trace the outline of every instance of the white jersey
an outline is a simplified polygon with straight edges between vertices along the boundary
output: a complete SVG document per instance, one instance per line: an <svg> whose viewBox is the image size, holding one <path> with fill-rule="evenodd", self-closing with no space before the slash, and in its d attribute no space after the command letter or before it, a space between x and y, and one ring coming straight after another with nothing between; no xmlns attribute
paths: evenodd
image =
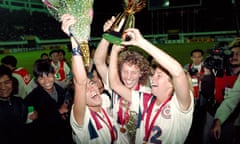
<svg viewBox="0 0 240 144"><path fill-rule="evenodd" d="M24 99L32 90L34 88L32 83L35 81L31 81L31 77L29 72L27 71L28 70L22 67L18 67L20 68L15 69L12 74L13 77L17 79L18 83L18 93L15 95L18 96Z"/></svg>
<svg viewBox="0 0 240 144"><path fill-rule="evenodd" d="M51 65L52 65L55 71L55 82L59 85L64 88L66 88L70 82L70 74L71 70L67 63L64 61L58 61L57 65L56 63L55 65L51 60Z"/></svg>
<svg viewBox="0 0 240 144"><path fill-rule="evenodd" d="M111 104L111 102L109 97L106 93L102 93L101 95L102 101L102 107L106 109L110 108Z"/></svg>
<svg viewBox="0 0 240 144"><path fill-rule="evenodd" d="M111 108L112 116L115 122L118 135L118 142L116 143L126 144L130 144L132 143L131 139L128 134L128 129L125 124L121 124L121 120L118 113L120 109L120 102L123 101L119 98L122 98L118 95L110 88L108 83L106 84L104 84L105 89L111 94ZM138 99L138 98L143 96L144 94L147 97L152 96L150 95L151 89L148 87L144 87L146 86L139 85L137 89L139 90L133 90L134 94L132 96L134 100L133 102L135 103L135 98ZM130 104L129 107L128 114L131 113L134 115L138 115L139 111L139 109L135 109L136 108L131 106L133 104ZM122 128L126 130L123 134L120 129ZM122 114L124 115L126 108L122 108L123 112ZM135 108L133 109L131 108Z"/></svg>
<svg viewBox="0 0 240 144"><path fill-rule="evenodd" d="M73 114L73 110L71 111L70 122L73 132L73 140L74 140L76 144L111 144L112 141L111 136L110 130L107 124L106 124L108 120L107 119L103 112L103 110L100 114L98 111L98 116L97 116L94 118L91 114L90 110L87 107L86 109L85 116L83 125L78 125L75 119ZM112 129L114 132L116 136L116 130L115 128ZM108 116L112 123L112 119L108 114ZM98 122L96 122L96 117L98 120ZM97 117L100 116L101 118Z"/></svg>
<svg viewBox="0 0 240 144"><path fill-rule="evenodd" d="M174 144L183 144L189 132L192 123L193 109L194 109L193 104L193 97L191 94L192 100L191 105L187 111L182 111L179 106L175 94L162 108L162 109L155 121L151 130L147 143L153 143ZM137 144L144 143L145 132L145 128L147 116L146 112L143 117L141 114L142 120L140 123L140 127L137 130L135 143ZM156 103L153 107L152 113L150 114L149 126L158 110L161 106L157 106ZM144 109L141 103L143 99L138 99L137 101L135 97L134 101L135 109L139 107L139 105L143 109ZM152 102L153 96L151 100L150 100L148 105Z"/></svg>

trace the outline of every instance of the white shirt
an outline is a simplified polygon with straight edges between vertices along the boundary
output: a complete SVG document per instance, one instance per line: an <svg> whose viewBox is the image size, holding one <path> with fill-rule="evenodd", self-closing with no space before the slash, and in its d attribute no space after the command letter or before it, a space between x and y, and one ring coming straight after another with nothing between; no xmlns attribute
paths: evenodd
<svg viewBox="0 0 240 144"><path fill-rule="evenodd" d="M189 132L192 123L193 111L194 110L193 103L194 105L193 99L193 95L191 95L191 105L187 111L182 111L179 106L178 102L176 98L176 95L173 95L171 99L162 109L155 121L151 132L148 141L148 143L153 143L174 144L183 144ZM147 113L146 113L143 120L140 124L140 128L137 129L136 138L135 144L139 144L144 142L145 132L145 127L146 123ZM157 110L160 106L159 106L154 105L152 113L150 119L149 124L151 124L153 118L156 113L156 108ZM135 106L137 106L137 102L142 103L142 99L138 100L134 99ZM152 101L149 101L149 105L150 103ZM139 105L142 106L141 104Z"/></svg>
<svg viewBox="0 0 240 144"><path fill-rule="evenodd" d="M86 110L84 120L84 124L79 126L75 119L73 113L73 109L71 112L70 118L70 122L73 132L73 140L74 140L76 144L111 144L111 135L109 129L109 127L104 122L98 118L102 126L102 128L98 130L95 122L88 108L86 108ZM98 114L104 119L104 121L107 121L107 119L102 112ZM112 119L109 115L109 117L112 122ZM117 131L114 128L115 132Z"/></svg>

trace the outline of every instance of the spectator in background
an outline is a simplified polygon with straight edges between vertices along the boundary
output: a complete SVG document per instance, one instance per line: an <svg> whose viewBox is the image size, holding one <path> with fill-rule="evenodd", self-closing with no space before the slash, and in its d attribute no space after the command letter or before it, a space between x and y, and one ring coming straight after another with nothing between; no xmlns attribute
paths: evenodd
<svg viewBox="0 0 240 144"><path fill-rule="evenodd" d="M31 93L29 93L25 99L27 106L32 106L37 113L38 114L38 118L34 120L28 126L29 143L42 144L72 144L71 133L71 129L70 125L69 120L70 109L72 104L72 97L67 91L57 84L55 82L54 69L51 65L48 60L36 60L34 65L33 74L37 83L37 87L33 89Z"/></svg>
<svg viewBox="0 0 240 144"><path fill-rule="evenodd" d="M64 50L62 49L58 49L58 53L59 59L60 61L64 61L67 62L66 58L65 57L66 54Z"/></svg>
<svg viewBox="0 0 240 144"><path fill-rule="evenodd" d="M63 87L64 88L66 88L68 85L70 81L71 70L67 63L64 61L60 61L59 58L59 50L57 49L50 51L49 55L51 60L50 62L53 67L55 71L55 77L56 83Z"/></svg>
<svg viewBox="0 0 240 144"><path fill-rule="evenodd" d="M71 66L66 58L66 52L62 49L58 49L59 60L62 61L66 62L67 63L70 68Z"/></svg>
<svg viewBox="0 0 240 144"><path fill-rule="evenodd" d="M205 108L202 104L203 97L201 96L199 91L200 89L200 85L201 79L204 73L204 63L203 65L204 57L204 51L201 49L193 49L190 54L190 58L192 62L188 64L184 65L184 69L189 72L190 76L191 76L192 84L194 91L195 107L193 116L193 120L191 128L187 139L185 143L187 144L187 143L191 144L192 143L197 143L201 144L202 143L202 139L200 139L196 140L196 138L202 137L203 133L203 129L205 120Z"/></svg>
<svg viewBox="0 0 240 144"><path fill-rule="evenodd" d="M239 74L240 70L240 56L239 58L240 47L239 45L235 45L231 47L228 49L232 51L232 55L228 58L224 58L224 61L228 62L224 64L224 68L217 71L214 67L219 66L220 64L210 68L206 61L205 63L204 74L204 75L201 81L201 94L207 99L206 112L207 110L206 116L207 114L205 125L204 139L204 143L207 143L210 139L211 130L211 126L215 126L219 121L213 119L218 119L220 113L219 112L215 114L216 110L219 111L218 108L224 100L228 98L229 93L230 89L232 89L235 82ZM234 118L230 118L230 119L226 121L220 118L221 122L221 123L225 123L221 128L222 134L220 139L218 139L218 142L224 142L224 141L228 143L231 141L233 135L232 131ZM219 76L217 75L218 71L223 71L223 75Z"/></svg>
<svg viewBox="0 0 240 144"><path fill-rule="evenodd" d="M199 85L201 77L202 76L204 72L203 65L204 55L204 51L201 49L195 49L191 51L190 56L192 62L190 63L185 65L184 68L187 72L188 71L192 78L192 82L194 89L194 95L195 99L198 99L199 97Z"/></svg>
<svg viewBox="0 0 240 144"><path fill-rule="evenodd" d="M231 49L233 53L232 57L229 58L231 68L230 69L230 74L234 76L238 76L238 79L234 82L234 86L232 88L229 86L225 88L224 98L222 102L218 108L214 116L214 120L212 125L212 129L211 131L214 138L218 143L227 144L239 144L240 140L239 138L240 128L240 45L234 45L229 49Z"/></svg>
<svg viewBox="0 0 240 144"><path fill-rule="evenodd" d="M40 57L41 59L46 60L44 59L48 60L49 58L48 54L46 53L42 53Z"/></svg>
<svg viewBox="0 0 240 144"><path fill-rule="evenodd" d="M15 144L19 143L20 144L24 144L24 133L25 135L24 129L24 125L26 121L27 117L27 108L23 101L24 100L19 97L14 96L14 86L15 84L13 80L12 71L7 67L3 65L0 65L0 143L3 144Z"/></svg>
<svg viewBox="0 0 240 144"><path fill-rule="evenodd" d="M66 54L64 50L62 49L58 49L59 58L60 62L62 61L66 63L70 69L70 71L68 75L68 82L69 80L68 84L70 84L70 82L72 79L71 65L69 63L65 56L66 56Z"/></svg>
<svg viewBox="0 0 240 144"><path fill-rule="evenodd" d="M6 66L10 68L12 70L12 74L18 81L18 93L15 95L19 96L24 99L29 92L33 89L35 85L34 84L32 80L31 82L31 78L30 74L26 68L22 67L17 67L17 61L16 57L11 55L7 55L1 59L1 63Z"/></svg>
<svg viewBox="0 0 240 144"><path fill-rule="evenodd" d="M225 94L225 98L221 104L218 108L214 117L214 121L212 126L211 133L216 142L220 144L239 144L240 142L239 133L240 135L240 75L239 75L237 80L236 80L234 85L232 89L229 90L227 94Z"/></svg>

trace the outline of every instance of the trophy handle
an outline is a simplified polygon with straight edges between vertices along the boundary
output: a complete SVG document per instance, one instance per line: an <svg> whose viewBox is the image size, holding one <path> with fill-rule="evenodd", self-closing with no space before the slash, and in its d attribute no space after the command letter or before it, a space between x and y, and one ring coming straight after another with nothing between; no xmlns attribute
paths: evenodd
<svg viewBox="0 0 240 144"><path fill-rule="evenodd" d="M118 14L116 18L116 19L112 25L110 29L110 31L120 32L124 26L128 15L129 14L125 12L121 12L123 13Z"/></svg>
<svg viewBox="0 0 240 144"><path fill-rule="evenodd" d="M110 28L107 32L103 34L103 38L104 38L110 42L117 45L121 45L119 44L123 41L122 36L123 33L125 29L130 28L135 26L135 18L133 14L128 13L125 11L117 15L116 19Z"/></svg>

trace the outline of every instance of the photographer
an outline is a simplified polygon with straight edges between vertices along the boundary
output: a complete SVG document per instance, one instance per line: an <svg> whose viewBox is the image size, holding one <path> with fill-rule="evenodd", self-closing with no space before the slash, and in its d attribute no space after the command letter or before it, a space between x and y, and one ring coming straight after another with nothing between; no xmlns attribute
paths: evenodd
<svg viewBox="0 0 240 144"><path fill-rule="evenodd" d="M184 67L185 70L189 72L190 76L191 76L192 84L194 91L195 108L194 109L192 126L191 127L190 132L186 141L185 140L185 144L199 143L200 144L202 143L201 140L197 139L203 134L203 126L204 121L202 118L205 113L205 109L200 105L200 101L201 97L199 94L199 92L201 77L203 76L204 72L203 61L204 51L201 49L195 49L191 51L190 56L192 63L186 64Z"/></svg>
<svg viewBox="0 0 240 144"><path fill-rule="evenodd" d="M233 83L234 84L233 88L229 89L231 88L225 89L225 91L224 98L217 110L215 115L214 116L214 121L213 123L211 133L212 131L212 135L217 142L230 144L232 143L236 144L240 141L237 134L239 134L240 130L239 129L240 125L239 118L240 120L240 115L239 111L240 107L240 90L239 92L240 86L239 82L240 64L240 45L235 45L230 48L233 53L231 58L229 58L230 66L229 72L231 76L236 78L238 75L238 80Z"/></svg>
<svg viewBox="0 0 240 144"><path fill-rule="evenodd" d="M232 88L235 81L240 71L240 63L239 52L240 46L236 45L229 48L230 49L222 48L217 48L210 50L210 55L204 62L204 75L201 80L201 93L208 101L209 102L213 100L217 108L220 105L224 98L224 92L230 88ZM215 111L214 109L208 109L211 114L214 115Z"/></svg>
<svg viewBox="0 0 240 144"><path fill-rule="evenodd" d="M185 70L188 71L191 76L192 80L192 82L194 89L194 98L197 99L198 99L199 95L199 87L200 79L203 74L204 70L203 72L203 61L204 51L201 49L195 49L191 51L190 56L192 63L186 64L184 67Z"/></svg>
<svg viewBox="0 0 240 144"><path fill-rule="evenodd" d="M222 48L213 49L210 54L210 57L207 58L204 63L205 64L204 75L201 81L201 93L203 97L207 101L203 102L206 104L206 120L205 124L206 130L204 139L207 140L210 135L209 130L211 125L213 121L213 129L217 124L221 113L217 112L215 115L216 109L218 112L224 101L228 99L230 88L231 90L240 71L240 45L234 45L228 49ZM224 143L229 143L232 138L228 136L233 136L232 131L233 122L235 118L229 118L223 126L222 129L222 135L220 140L220 136L216 137L214 141L218 138L217 142ZM228 51L231 50L231 53ZM224 121L219 122L223 123ZM229 114L231 113L226 113Z"/></svg>

